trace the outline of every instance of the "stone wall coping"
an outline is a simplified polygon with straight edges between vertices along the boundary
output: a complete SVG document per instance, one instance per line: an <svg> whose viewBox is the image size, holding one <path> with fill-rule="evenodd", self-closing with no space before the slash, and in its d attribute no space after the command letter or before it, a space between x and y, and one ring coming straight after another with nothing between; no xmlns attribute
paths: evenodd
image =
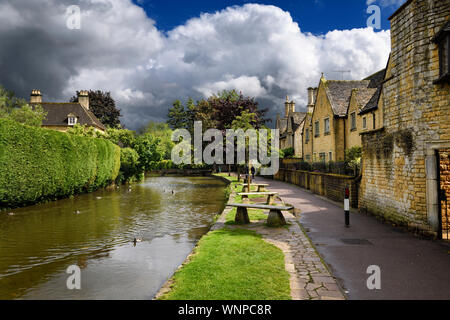
<svg viewBox="0 0 450 320"><path fill-rule="evenodd" d="M281 170L293 172L298 172L310 174L315 175L329 176L334 177L352 180L357 179L357 177L350 176L346 175L336 174L330 173L316 172L300 170L292 169L279 169Z"/></svg>
<svg viewBox="0 0 450 320"><path fill-rule="evenodd" d="M376 133L385 131L385 127L380 127L382 128L374 129L370 130L361 132L359 133L362 137L362 135L374 134Z"/></svg>

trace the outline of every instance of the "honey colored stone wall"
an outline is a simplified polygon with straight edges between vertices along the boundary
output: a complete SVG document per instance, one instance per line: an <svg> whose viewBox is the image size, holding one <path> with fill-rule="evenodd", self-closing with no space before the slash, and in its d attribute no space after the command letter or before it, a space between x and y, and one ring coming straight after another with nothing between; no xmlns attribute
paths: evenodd
<svg viewBox="0 0 450 320"><path fill-rule="evenodd" d="M326 161L329 161L329 152L332 152L333 161L336 157L336 146L335 144L336 140L343 141L343 136L337 137L335 136L342 131L340 127L337 126L337 121L335 121L333 110L326 94L324 81L321 81L317 94L317 98L312 119L313 161L320 161L320 154L323 153L326 155ZM330 132L325 135L325 119L329 119L330 123ZM320 130L318 136L315 135L315 127L318 120Z"/></svg>
<svg viewBox="0 0 450 320"><path fill-rule="evenodd" d="M303 133L302 137L303 143L303 157L304 161L312 162L313 158L312 145L313 147L313 138L312 134L313 134L311 123L312 115L308 113L306 116L303 129ZM309 141L307 140L306 139L306 129L309 129Z"/></svg>
<svg viewBox="0 0 450 320"><path fill-rule="evenodd" d="M377 130L362 134L363 155L362 178L360 192L360 209L381 216L387 220L403 225L427 234L437 235L434 211L436 192L433 182L435 173L432 147L437 148L450 143L450 125L449 121L450 107L450 87L448 83L434 84L439 77L439 62L437 45L431 41L434 35L443 27L450 17L450 1L426 0L414 0L396 13L391 20L391 34L392 50L386 78L383 88L383 129Z"/></svg>
<svg viewBox="0 0 450 320"><path fill-rule="evenodd" d="M353 208L358 208L358 186L357 182L353 177L342 175L322 173L297 170L287 169L280 169L278 173L274 177L275 180L282 181L293 184L308 190L316 194L324 196L332 200L340 202L344 201L346 187L350 187L350 203Z"/></svg>
<svg viewBox="0 0 450 320"><path fill-rule="evenodd" d="M346 129L345 127L346 135L345 133L346 141L346 148L349 149L356 146L361 146L361 141L360 132L362 129L362 117L359 116L359 110L356 98L356 90L353 90L351 98L347 115L349 116L345 119L346 123ZM353 131L351 124L352 120L351 114L355 112L356 122L356 127Z"/></svg>
<svg viewBox="0 0 450 320"><path fill-rule="evenodd" d="M445 150L440 150L439 155L440 179L440 188L441 192L440 201L441 206L440 207L441 211L442 223L442 234L444 239L450 239L450 176L450 149L443 149Z"/></svg>

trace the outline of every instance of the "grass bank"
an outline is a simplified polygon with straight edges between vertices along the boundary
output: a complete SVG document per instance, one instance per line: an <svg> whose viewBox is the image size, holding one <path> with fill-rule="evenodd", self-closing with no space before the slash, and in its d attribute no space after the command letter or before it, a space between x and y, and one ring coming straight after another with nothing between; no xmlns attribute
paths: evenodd
<svg viewBox="0 0 450 320"><path fill-rule="evenodd" d="M171 290L158 299L165 300L291 300L290 294L289 275L285 269L284 255L280 249L266 242L256 232L240 228L226 227L222 229L210 232L200 240L189 260L181 269L177 271L172 280ZM241 198L235 194L242 191L242 187L237 187L238 183L236 177L228 177L226 173L220 175L230 180L229 192L234 201L240 202ZM250 217L253 221L267 218L260 211L250 212ZM227 222L234 222L233 209L226 217Z"/></svg>

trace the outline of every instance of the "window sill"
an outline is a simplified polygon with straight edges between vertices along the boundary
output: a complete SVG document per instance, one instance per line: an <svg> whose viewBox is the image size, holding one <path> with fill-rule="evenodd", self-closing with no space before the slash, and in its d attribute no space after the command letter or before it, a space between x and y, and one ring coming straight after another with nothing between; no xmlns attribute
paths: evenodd
<svg viewBox="0 0 450 320"><path fill-rule="evenodd" d="M442 76L438 79L433 82L435 84L450 83L450 73L446 73L448 74Z"/></svg>
<svg viewBox="0 0 450 320"><path fill-rule="evenodd" d="M357 128L352 128L350 131L352 132L357 131Z"/></svg>
<svg viewBox="0 0 450 320"><path fill-rule="evenodd" d="M330 132L326 132L325 135L326 136L332 135L331 134Z"/></svg>

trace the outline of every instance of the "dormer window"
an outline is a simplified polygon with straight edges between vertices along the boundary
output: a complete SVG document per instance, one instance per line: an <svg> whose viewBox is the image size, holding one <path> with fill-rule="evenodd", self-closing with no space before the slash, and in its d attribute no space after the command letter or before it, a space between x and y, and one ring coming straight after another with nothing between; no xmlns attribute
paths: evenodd
<svg viewBox="0 0 450 320"><path fill-rule="evenodd" d="M449 50L450 46L450 22L443 27L441 31L439 31L433 40L438 46L439 60L439 78L435 83L442 82L450 82L450 54Z"/></svg>
<svg viewBox="0 0 450 320"><path fill-rule="evenodd" d="M68 117L68 125L71 126L75 126L73 125L77 124L77 117L75 115L71 114L69 114Z"/></svg>

